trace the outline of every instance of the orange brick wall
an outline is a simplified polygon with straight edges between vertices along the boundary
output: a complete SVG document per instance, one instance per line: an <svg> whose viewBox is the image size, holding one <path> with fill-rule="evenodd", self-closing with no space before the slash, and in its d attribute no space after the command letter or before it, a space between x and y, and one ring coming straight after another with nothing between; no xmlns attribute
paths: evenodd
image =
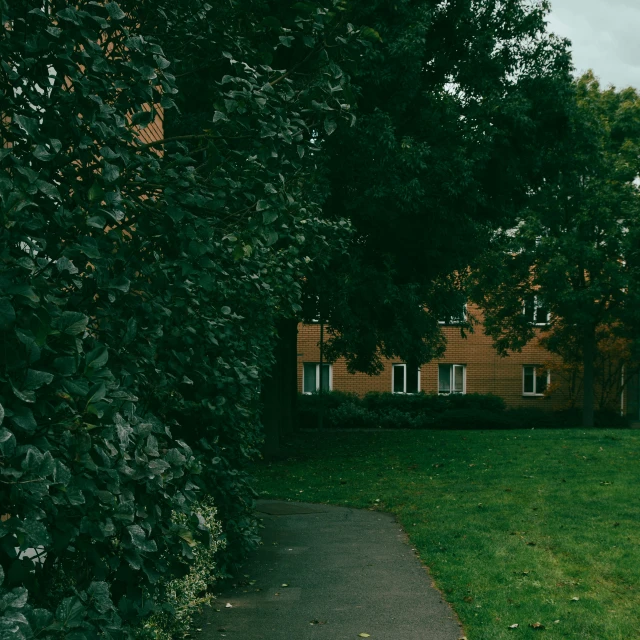
<svg viewBox="0 0 640 640"><path fill-rule="evenodd" d="M477 325L474 333L467 333L464 339L460 334L460 329L455 326L443 326L443 331L447 339L447 350L442 358L423 365L420 369L420 390L429 393L438 393L438 364L466 364L466 393L494 394L503 397L509 407L536 407L548 409L560 408L561 400L558 394L543 397L522 395L522 365L539 365L551 361L554 357L540 345L537 338L530 342L521 353L513 352L506 357L500 357L494 349L491 338L484 334L482 327ZM390 392L392 388L392 364L403 362L399 359L385 360L383 372L375 377L360 373L350 374L347 370L346 361L342 358L332 364L332 389L363 395L370 391ZM298 325L298 389L302 391L302 362L319 362L319 350L320 328L318 323ZM473 309L474 316L481 317L478 309Z"/></svg>

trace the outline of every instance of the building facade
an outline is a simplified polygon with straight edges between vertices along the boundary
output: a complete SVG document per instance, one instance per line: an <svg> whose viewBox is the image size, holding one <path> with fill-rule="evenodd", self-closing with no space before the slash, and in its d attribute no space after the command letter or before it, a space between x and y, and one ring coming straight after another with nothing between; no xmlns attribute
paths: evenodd
<svg viewBox="0 0 640 640"><path fill-rule="evenodd" d="M552 410L562 408L565 401L563 394L554 392L554 382L549 366L558 359L541 346L539 337L546 318L538 317L532 320L541 327L536 330L537 336L519 352L512 352L504 358L497 354L490 337L484 334L481 324L476 326L473 333L466 331L466 338L461 335L460 326L454 322L443 324L442 329L447 339L447 350L441 358L421 366L416 372L399 359L384 360L384 369L379 375L371 376L361 373L348 373L346 360L342 358L323 366L322 377L320 373L320 327L318 323L300 324L298 328L298 390L304 393L318 391L321 376L324 389L338 390L363 395L370 391L402 393L413 393L419 391L436 394L463 393L493 394L503 398L508 407L535 407ZM481 320L480 310L473 309L473 315Z"/></svg>

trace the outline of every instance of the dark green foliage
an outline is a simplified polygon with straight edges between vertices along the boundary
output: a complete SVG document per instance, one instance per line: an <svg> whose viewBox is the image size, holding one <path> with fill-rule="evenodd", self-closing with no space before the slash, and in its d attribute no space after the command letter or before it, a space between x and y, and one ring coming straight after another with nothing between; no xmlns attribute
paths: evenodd
<svg viewBox="0 0 640 640"><path fill-rule="evenodd" d="M499 352L521 348L536 335L536 329L523 312L523 302L531 303L535 295L551 313L551 323L546 329L546 346L566 360L582 362L585 427L593 424L595 368L601 334L628 340L637 348L640 325L639 309L640 271L638 260L638 236L640 232L640 200L636 183L640 168L640 96L635 89L602 89L591 72L576 81L567 99L568 135L558 139L555 152L557 173L550 173L547 181L533 192L528 206L522 208L511 226L495 234L470 281L472 297L485 311L485 331L492 337Z"/></svg>
<svg viewBox="0 0 640 640"><path fill-rule="evenodd" d="M581 416L578 410L552 411L535 408L506 409L503 399L495 395L469 394L439 395L422 393L411 395L372 392L361 398L355 395L335 391L323 394L300 395L298 400L301 414L305 420L300 424L304 428L316 428L320 401L324 403L324 422L327 428L346 429L505 429L557 429L578 427L581 423ZM595 426L602 428L625 428L629 426L629 420L612 411L598 411Z"/></svg>
<svg viewBox="0 0 640 640"><path fill-rule="evenodd" d="M546 24L547 2L481 0L469 2L357 0L348 4L351 23L369 25L370 41L355 65L349 65L358 102L358 119L352 128L341 123L338 134L328 140L331 195L325 207L327 217L349 217L356 233L348 255L337 255L327 270L315 269L308 281L307 317L324 316L331 328L327 357L346 356L351 370L379 373L383 356L396 356L418 365L440 355L446 345L437 321L460 314L466 300L459 277L477 259L497 226L509 227L515 215L548 176L556 160L548 150L567 134L567 97L570 93L570 59L566 42L548 33Z"/></svg>
<svg viewBox="0 0 640 640"><path fill-rule="evenodd" d="M276 321L299 310L300 285L311 261L330 246L339 246L347 225L320 220L322 192L305 181L317 172L318 130L330 131L349 106L328 89L346 82L325 50L352 37L325 6L295 23L295 37L319 55L303 83L297 84L287 71L259 64L257 45L289 48L284 26L254 31L252 20L265 19L266 4L256 1L214 7L198 2L53 2L0 3L0 96L0 513L12 516L0 524L0 637L58 639L130 638L146 617L164 606L163 588L167 581L188 571L194 543L207 544L211 533L194 510L200 497L212 495L228 544L223 569L258 540L246 467L257 456L261 437L258 400L261 370L271 363ZM188 41L194 58L214 60L217 68L208 79L214 94L206 126L187 140L175 138L149 144L137 139L159 104L170 121L179 95L172 71L181 46ZM41 564L18 556L32 548L44 550Z"/></svg>

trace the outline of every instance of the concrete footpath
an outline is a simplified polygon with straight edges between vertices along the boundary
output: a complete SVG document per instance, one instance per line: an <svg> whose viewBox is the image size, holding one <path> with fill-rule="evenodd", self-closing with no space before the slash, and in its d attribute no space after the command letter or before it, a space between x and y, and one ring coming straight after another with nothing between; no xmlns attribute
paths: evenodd
<svg viewBox="0 0 640 640"><path fill-rule="evenodd" d="M463 635L452 611L432 585L431 578L412 550L404 533L391 515L364 510L300 503L259 501L258 514L263 520L263 545L249 560L236 587L220 595L213 608L207 609L196 625L203 631L194 633L195 637L208 640L356 640L368 633L372 640L457 640Z"/></svg>

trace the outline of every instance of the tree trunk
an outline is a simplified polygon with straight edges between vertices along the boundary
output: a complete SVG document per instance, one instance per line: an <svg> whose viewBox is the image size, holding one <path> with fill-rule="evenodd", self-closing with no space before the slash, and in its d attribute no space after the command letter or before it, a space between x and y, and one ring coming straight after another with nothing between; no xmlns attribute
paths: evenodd
<svg viewBox="0 0 640 640"><path fill-rule="evenodd" d="M293 320L282 320L277 325L278 337L274 350L275 363L268 375L263 376L261 392L262 414L262 421L264 429L264 435L263 456L268 459L278 457L283 440L293 433L297 424L297 322Z"/></svg>
<svg viewBox="0 0 640 640"><path fill-rule="evenodd" d="M279 413L281 389L280 378L277 359L268 375L263 376L261 388L261 401L262 407L261 420L264 432L263 454L266 459L271 459L277 457L280 451L280 418Z"/></svg>
<svg viewBox="0 0 640 640"><path fill-rule="evenodd" d="M596 343L595 327L589 327L585 333L583 341L583 415L582 426L586 428L590 428L594 426L594 409L595 391L594 378Z"/></svg>
<svg viewBox="0 0 640 640"><path fill-rule="evenodd" d="M285 320L279 324L278 329L280 340L280 349L275 353L280 362L281 390L281 437L288 438L296 431L297 423L297 320Z"/></svg>

